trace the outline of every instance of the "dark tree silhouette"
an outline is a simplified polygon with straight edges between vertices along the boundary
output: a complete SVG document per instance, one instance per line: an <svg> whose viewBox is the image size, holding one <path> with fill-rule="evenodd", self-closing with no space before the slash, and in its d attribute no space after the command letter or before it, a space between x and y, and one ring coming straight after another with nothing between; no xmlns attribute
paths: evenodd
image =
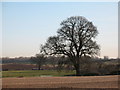
<svg viewBox="0 0 120 90"><path fill-rule="evenodd" d="M30 60L34 63L38 65L38 70L40 70L42 65L45 63L46 57L42 54L36 54L36 57L31 57Z"/></svg>
<svg viewBox="0 0 120 90"><path fill-rule="evenodd" d="M98 55L98 53L100 49L95 40L95 38L98 34L97 28L94 26L92 22L90 22L85 18L81 16L75 16L71 17L66 19L67 20L62 21L60 25L61 25L61 27L57 32L57 36L53 36L49 37L46 43L42 46L41 51L42 52L46 53L46 54L50 55L54 54L55 55L61 54L61 55L69 57L70 60L73 64L76 71L76 75L80 75L80 63L82 59L81 58L81 57L86 56L94 56Z"/></svg>

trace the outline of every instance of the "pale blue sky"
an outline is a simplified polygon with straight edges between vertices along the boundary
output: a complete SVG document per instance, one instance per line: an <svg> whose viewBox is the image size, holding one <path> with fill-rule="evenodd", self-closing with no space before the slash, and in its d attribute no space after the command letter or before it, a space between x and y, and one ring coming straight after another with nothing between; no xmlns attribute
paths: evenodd
<svg viewBox="0 0 120 90"><path fill-rule="evenodd" d="M68 17L73 16L82 16L86 17L89 21L92 21L94 25L98 28L99 34L97 38L96 39L98 43L101 47L101 57L106 56L113 57L117 57L118 55L118 11L117 2L95 2L71 2L73 3L67 2L34 2L36 3L30 2L19 2L15 3L11 2L10 3L6 2L7 3L3 3L2 9L3 21L3 33L2 31L3 39L3 44L2 42L3 48L3 53L1 54L5 57L9 57L28 56L33 56L37 53L39 52L39 48L40 44L43 44L49 36L54 35L55 35L57 30L60 26L60 22Z"/></svg>

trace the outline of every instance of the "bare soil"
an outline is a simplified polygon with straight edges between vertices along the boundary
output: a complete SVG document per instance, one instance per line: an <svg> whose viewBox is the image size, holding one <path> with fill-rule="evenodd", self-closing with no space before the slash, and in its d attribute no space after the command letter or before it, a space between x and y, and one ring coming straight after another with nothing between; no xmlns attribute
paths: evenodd
<svg viewBox="0 0 120 90"><path fill-rule="evenodd" d="M118 88L118 75L112 75L110 76L87 76L71 77L72 76L68 77L27 77L11 78L2 78L2 88Z"/></svg>

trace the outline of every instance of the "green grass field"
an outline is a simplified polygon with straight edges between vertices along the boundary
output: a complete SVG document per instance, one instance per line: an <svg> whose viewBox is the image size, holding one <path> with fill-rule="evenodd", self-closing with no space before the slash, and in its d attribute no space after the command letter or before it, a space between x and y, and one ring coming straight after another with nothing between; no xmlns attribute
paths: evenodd
<svg viewBox="0 0 120 90"><path fill-rule="evenodd" d="M2 71L2 75L3 79L5 77L30 77L43 76L63 76L68 75L75 74L75 71L63 71L59 72L55 70L26 70L20 71L21 70L17 71Z"/></svg>

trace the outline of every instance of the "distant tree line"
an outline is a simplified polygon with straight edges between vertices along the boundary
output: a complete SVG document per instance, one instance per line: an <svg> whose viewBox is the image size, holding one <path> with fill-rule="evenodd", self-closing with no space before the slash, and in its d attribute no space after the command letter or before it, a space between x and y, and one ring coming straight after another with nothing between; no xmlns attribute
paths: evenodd
<svg viewBox="0 0 120 90"><path fill-rule="evenodd" d="M81 72L81 75L103 75L112 74L116 74L118 73L119 75L120 67L120 59L106 59L96 58L92 58L86 57L88 58L82 58L83 60L83 62L81 62L81 68L80 66L81 70L80 68ZM71 70L75 70L72 64L69 60L70 59L66 57L62 57L48 56L50 57L45 57L45 59L41 59L39 58L41 61L40 64L41 66L37 68L40 69L42 68L44 70L57 70L59 71L64 70L68 71ZM10 59L12 58L3 58L2 62L4 63L2 64L34 64L38 65L39 64L35 62L39 59L36 57L40 56L38 55L33 56L35 57L29 57L25 58L27 57L14 58ZM43 67L48 67L46 68Z"/></svg>
<svg viewBox="0 0 120 90"><path fill-rule="evenodd" d="M0 60L2 60L2 64L8 64L12 63L13 64L30 64L30 59L29 61L30 57L23 57L13 58L5 57Z"/></svg>

